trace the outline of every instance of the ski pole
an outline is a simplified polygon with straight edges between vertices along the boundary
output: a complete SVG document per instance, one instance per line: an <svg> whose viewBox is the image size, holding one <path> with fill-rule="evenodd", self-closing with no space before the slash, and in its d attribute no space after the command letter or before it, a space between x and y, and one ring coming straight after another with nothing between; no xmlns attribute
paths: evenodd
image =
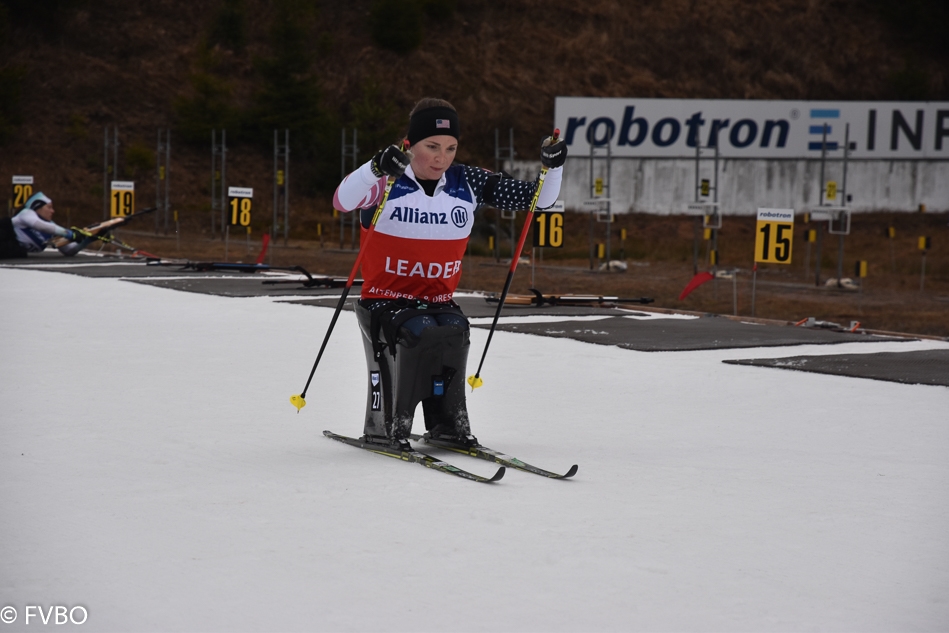
<svg viewBox="0 0 949 633"><path fill-rule="evenodd" d="M363 256L367 249L370 239L373 235L376 224L386 204L392 187L396 178L389 176L387 180L383 195L374 215L351 272L348 278L323 341L302 393L290 396L290 401L297 409L298 413L306 403L305 396L317 367L351 288L353 284Z"/></svg>
<svg viewBox="0 0 949 633"><path fill-rule="evenodd" d="M548 170L547 166L542 166L535 191L528 210L527 216L520 235L518 245L512 258L511 265L498 304L478 368L475 374L468 377L467 381L473 390L483 385L480 373L503 307L506 297L512 282L517 265L532 223L533 216ZM559 136L559 129L555 129L552 139L555 143Z"/></svg>

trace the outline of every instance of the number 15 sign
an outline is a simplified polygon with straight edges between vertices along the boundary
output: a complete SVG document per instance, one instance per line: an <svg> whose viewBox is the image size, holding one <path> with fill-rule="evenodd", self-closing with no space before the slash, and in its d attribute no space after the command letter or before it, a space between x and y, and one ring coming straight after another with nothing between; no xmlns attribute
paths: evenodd
<svg viewBox="0 0 949 633"><path fill-rule="evenodd" d="M794 217L794 209L781 209L759 208L757 212L757 219L754 262L785 264L791 264Z"/></svg>

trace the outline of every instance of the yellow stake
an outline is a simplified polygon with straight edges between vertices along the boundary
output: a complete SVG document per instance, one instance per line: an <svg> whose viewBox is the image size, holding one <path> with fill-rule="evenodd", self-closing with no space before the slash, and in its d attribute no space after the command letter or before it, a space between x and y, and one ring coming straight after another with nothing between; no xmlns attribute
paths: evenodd
<svg viewBox="0 0 949 633"><path fill-rule="evenodd" d="M302 408L307 404L304 399L301 395L297 394L298 395L291 395L290 400L291 404L297 408L298 414Z"/></svg>

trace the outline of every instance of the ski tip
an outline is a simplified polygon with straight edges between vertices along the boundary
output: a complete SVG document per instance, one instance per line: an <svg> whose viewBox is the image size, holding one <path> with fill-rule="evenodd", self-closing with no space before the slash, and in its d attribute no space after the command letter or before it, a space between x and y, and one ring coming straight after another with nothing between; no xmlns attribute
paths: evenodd
<svg viewBox="0 0 949 633"><path fill-rule="evenodd" d="M570 478L572 477L577 473L578 469L578 465L574 464L568 471L568 472L561 477L564 479Z"/></svg>
<svg viewBox="0 0 949 633"><path fill-rule="evenodd" d="M490 482L496 482L503 478L506 472L506 467L501 466L495 474L495 475L488 480Z"/></svg>

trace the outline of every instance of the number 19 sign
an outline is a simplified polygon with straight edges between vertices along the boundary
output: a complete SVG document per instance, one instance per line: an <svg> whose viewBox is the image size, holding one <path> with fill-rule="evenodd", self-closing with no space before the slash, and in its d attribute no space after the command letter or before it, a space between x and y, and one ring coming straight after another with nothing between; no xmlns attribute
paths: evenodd
<svg viewBox="0 0 949 633"><path fill-rule="evenodd" d="M134 212L134 181L111 181L110 214L111 218L131 216Z"/></svg>
<svg viewBox="0 0 949 633"><path fill-rule="evenodd" d="M781 209L759 208L757 212L757 219L754 261L764 263L791 264L794 218L794 209Z"/></svg>

